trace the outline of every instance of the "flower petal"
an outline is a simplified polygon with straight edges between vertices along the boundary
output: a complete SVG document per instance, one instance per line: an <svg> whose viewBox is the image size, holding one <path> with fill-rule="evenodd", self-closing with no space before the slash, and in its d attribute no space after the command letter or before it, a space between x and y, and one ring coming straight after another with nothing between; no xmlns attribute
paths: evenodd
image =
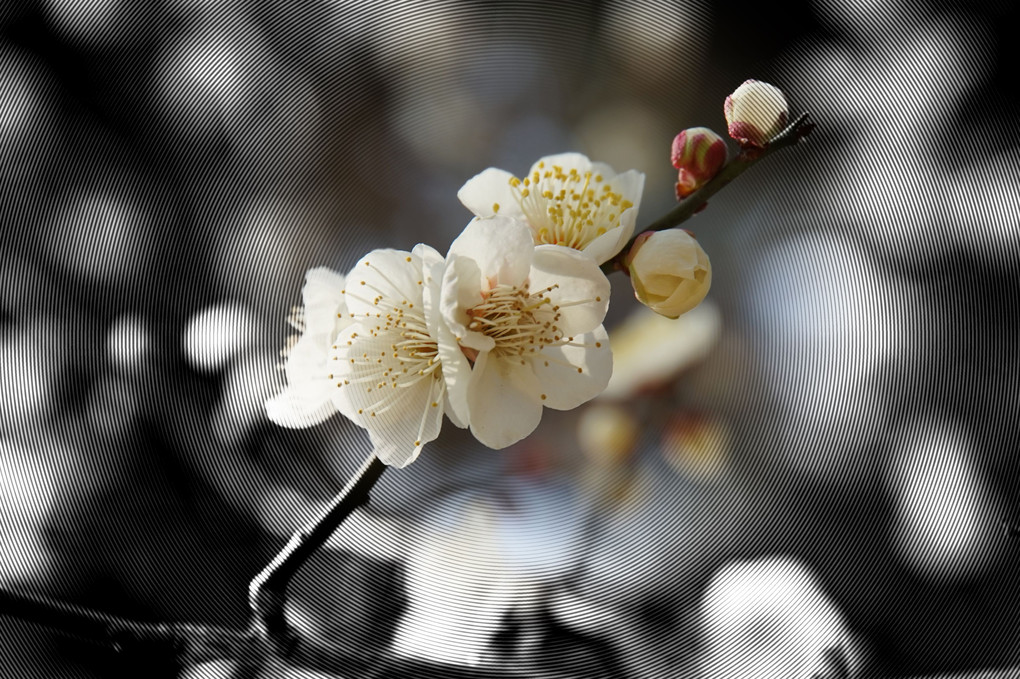
<svg viewBox="0 0 1020 679"><path fill-rule="evenodd" d="M633 234L634 226L633 222L628 226L622 224L615 228L610 229L587 244L581 251L600 265L611 259L619 253L630 239Z"/></svg>
<svg viewBox="0 0 1020 679"><path fill-rule="evenodd" d="M265 404L267 417L277 425L290 428L307 428L323 422L337 411L330 400L335 387L329 379L322 377L315 380L292 383L280 394L267 400Z"/></svg>
<svg viewBox="0 0 1020 679"><path fill-rule="evenodd" d="M480 284L480 290L486 290L495 283L519 285L525 280L531 267L533 248L532 232L524 222L499 215L489 218L472 220L457 239L452 243L447 258L448 264L458 258L464 257L476 261L481 279L471 284Z"/></svg>
<svg viewBox="0 0 1020 679"><path fill-rule="evenodd" d="M486 352L479 356L474 368L471 389L471 431L482 444L494 449L502 449L522 439L532 433L540 422L542 411L540 397L541 385L533 371L515 361L496 358Z"/></svg>
<svg viewBox="0 0 1020 679"><path fill-rule="evenodd" d="M594 259L597 263L602 264L618 254L634 234L636 221L646 175L635 170L630 170L607 181L615 192L621 195L623 199L630 201L634 205L620 213L619 226L597 237L581 250ZM592 166L604 166L600 162Z"/></svg>
<svg viewBox="0 0 1020 679"><path fill-rule="evenodd" d="M442 321L454 337L454 343L481 351L490 351L494 345L494 340L480 333L468 329L470 318L467 311L483 302L481 270L476 262L468 257L456 257L447 259L447 265L443 274L443 279L439 302Z"/></svg>
<svg viewBox="0 0 1020 679"><path fill-rule="evenodd" d="M606 330L600 325L592 332L574 337L574 341L562 346L545 347L531 362L546 397L541 403L546 407L558 410L568 410L573 409L599 395L606 387L613 372L613 359Z"/></svg>
<svg viewBox="0 0 1020 679"><path fill-rule="evenodd" d="M420 281L421 263L409 252L391 249L379 249L371 252L360 260L347 276L345 298L348 310L356 318L375 315L378 311L375 302L376 298L381 295L390 299L403 300L410 304L421 304L421 285Z"/></svg>
<svg viewBox="0 0 1020 679"><path fill-rule="evenodd" d="M492 338L466 328L470 320L466 311L483 302L483 294L497 284L519 285L527 278L534 253L531 231L522 221L497 216L493 218L472 220L461 234L451 245L444 274L441 304L442 315L460 345L482 351L490 351L494 345Z"/></svg>
<svg viewBox="0 0 1020 679"><path fill-rule="evenodd" d="M577 169L579 174L583 173L590 170L592 165L591 161L585 155L575 152L566 152L551 155L541 158L533 164L529 172L529 176L537 172L541 174L546 170L550 170L555 166L562 167L567 173L572 168Z"/></svg>
<svg viewBox="0 0 1020 679"><path fill-rule="evenodd" d="M302 298L304 309L304 321L305 333L316 335L330 335L334 332L338 314L346 311L343 292L345 284L345 277L326 267L319 267L307 270L305 278L305 283L302 289Z"/></svg>
<svg viewBox="0 0 1020 679"><path fill-rule="evenodd" d="M370 428L369 432L376 456L385 464L399 468L408 465L417 458L425 444L436 439L440 433L442 421L444 397L436 394L442 391L442 380L430 380L430 385L435 391L428 392L425 399L416 398L417 394L409 394L407 398L414 403L424 407L420 428L416 430L406 426L396 429L387 426L380 428ZM439 406L431 406L437 402Z"/></svg>
<svg viewBox="0 0 1020 679"><path fill-rule="evenodd" d="M509 185L514 176L506 171L494 168L488 168L466 182L458 192L457 196L461 203L478 217L490 217L496 214L523 219L523 213Z"/></svg>
<svg viewBox="0 0 1020 679"><path fill-rule="evenodd" d="M610 283L594 260L576 250L556 245L543 245L535 248L533 265L529 279L532 293L548 287L556 286L548 295L559 308L560 320L556 323L565 335L575 335L591 331L602 323L608 309L610 288Z"/></svg>
<svg viewBox="0 0 1020 679"><path fill-rule="evenodd" d="M423 445L438 436L443 412L444 390L442 379L427 374L416 379L412 375L395 385L390 375L398 374L404 364L392 354L393 336L389 333L366 334L361 324L354 324L339 334L337 341L334 382L342 382L333 391L332 400L335 407L356 424L368 430L379 459L392 466L404 466L416 458Z"/></svg>
<svg viewBox="0 0 1020 679"><path fill-rule="evenodd" d="M451 421L459 428L465 428L468 422L469 412L467 397L467 388L470 378L471 367L466 357L457 344L454 334L442 316L440 305L442 285L446 261L437 251L427 245L421 244L414 248L413 254L421 258L424 284L423 301L426 323L429 333L437 341L438 353L447 392L444 410Z"/></svg>

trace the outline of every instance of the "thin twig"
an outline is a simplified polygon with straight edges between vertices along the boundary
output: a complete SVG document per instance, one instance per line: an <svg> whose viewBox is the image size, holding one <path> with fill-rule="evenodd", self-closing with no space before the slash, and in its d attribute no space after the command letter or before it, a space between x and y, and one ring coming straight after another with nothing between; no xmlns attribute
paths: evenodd
<svg viewBox="0 0 1020 679"><path fill-rule="evenodd" d="M686 198L675 208L642 229L635 236L647 231L658 231L676 227L700 211L711 197L738 176L766 157L782 149L796 144L814 129L814 124L808 121L809 114L805 112L771 140L764 149L747 148L742 150L708 182L695 192ZM625 270L623 260L635 241L633 237L617 256L601 265L603 270L607 275L615 270Z"/></svg>
<svg viewBox="0 0 1020 679"><path fill-rule="evenodd" d="M316 520L294 534L287 544L249 584L250 629L262 637L274 641L286 657L296 638L286 622L284 613L287 587L295 574L328 539L351 512L368 500L370 490L387 467L372 453L343 489Z"/></svg>

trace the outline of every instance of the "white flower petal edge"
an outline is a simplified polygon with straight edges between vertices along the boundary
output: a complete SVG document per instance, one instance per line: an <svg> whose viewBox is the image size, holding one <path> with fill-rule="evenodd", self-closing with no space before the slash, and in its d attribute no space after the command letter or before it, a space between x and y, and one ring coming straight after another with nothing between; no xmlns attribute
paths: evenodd
<svg viewBox="0 0 1020 679"><path fill-rule="evenodd" d="M525 177L518 178L503 170L489 168L466 182L457 194L461 202L478 217L504 216L524 220L531 229L535 243L560 245L583 251L600 265L617 255L633 234L644 183L644 174L631 170L618 175L605 163L594 163L581 153L563 153L544 157L535 163Z"/></svg>
<svg viewBox="0 0 1020 679"><path fill-rule="evenodd" d="M440 432L445 400L445 385L440 365L438 342L430 329L436 327L436 320L428 318L424 292L426 283L436 289L441 282L434 279L441 256L428 246L420 245L411 252L392 250L376 250L362 258L348 276L345 299L352 323L341 332L332 348L330 378L334 384L333 403L341 413L369 432L377 457L387 465L403 467L415 460L424 444L435 439ZM429 294L430 300L436 299L437 292L434 288Z"/></svg>
<svg viewBox="0 0 1020 679"><path fill-rule="evenodd" d="M511 188L511 180L515 177L507 171L495 168L488 168L465 183L458 192L457 196L461 203L477 216L483 218L498 215L522 219L524 215Z"/></svg>
<svg viewBox="0 0 1020 679"><path fill-rule="evenodd" d="M302 290L303 309L296 312L291 322L302 334L286 353L284 368L287 385L280 394L269 399L265 405L267 415L271 421L281 426L292 428L305 428L321 423L336 412L331 402L334 385L327 375L330 348L339 332L350 322L343 295L345 277L325 267L308 270Z"/></svg>
<svg viewBox="0 0 1020 679"><path fill-rule="evenodd" d="M444 411L453 424L460 428L466 428L468 415L465 408L453 408L449 398L449 385L464 382L470 378L471 366L467 358L458 345L451 329L442 318L440 308L440 294L446 261L436 250L424 245L419 245L412 252L422 258L424 283L423 298L426 321L430 335L436 339L440 363L447 393Z"/></svg>
<svg viewBox="0 0 1020 679"><path fill-rule="evenodd" d="M582 251L601 264L617 255L632 237L635 231L637 216L637 207L643 192L645 175L634 170L630 170L612 179L613 191L633 203L633 207L623 210L620 214L618 227L609 230L588 243Z"/></svg>
<svg viewBox="0 0 1020 679"><path fill-rule="evenodd" d="M470 364L469 378L447 382L450 407L466 423L479 441L491 448L504 448L532 433L539 423L543 406L569 410L597 395L607 384L613 367L607 336L601 324L608 307L610 284L595 261L576 250L552 245L533 247L530 229L518 220L497 216L473 220L448 251L442 286L441 311L459 351ZM520 266L507 267L499 253L512 252Z"/></svg>

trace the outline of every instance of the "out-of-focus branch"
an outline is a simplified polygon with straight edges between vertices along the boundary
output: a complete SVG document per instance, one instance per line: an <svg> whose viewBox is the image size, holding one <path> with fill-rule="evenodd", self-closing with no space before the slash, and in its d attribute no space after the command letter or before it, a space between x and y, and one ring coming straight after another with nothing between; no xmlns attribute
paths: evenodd
<svg viewBox="0 0 1020 679"><path fill-rule="evenodd" d="M1009 668L980 670L974 671L967 671L959 673L922 676L916 676L908 679L1014 679L1020 676L1020 666L1007 667Z"/></svg>
<svg viewBox="0 0 1020 679"><path fill-rule="evenodd" d="M637 232L641 233L647 231L659 231L678 226L701 210L710 198L734 179L760 161L779 150L795 145L816 127L809 119L809 112L805 112L771 140L764 149L750 148L743 149L710 180L699 189L679 203L677 207ZM632 238L616 257L602 264L603 271L607 274L615 270L626 270L622 263L634 242Z"/></svg>
<svg viewBox="0 0 1020 679"><path fill-rule="evenodd" d="M291 645L284 654L268 639L252 630L238 630L209 625L186 623L149 623L130 620L38 597L0 589L0 615L46 627L58 633L118 651L143 648L171 651L182 665L213 660L231 660L250 667L260 667L269 656L276 656L290 665L329 675L346 676L442 676L452 679L479 677L483 679L521 679L525 677L564 676L552 667L547 675L535 668L491 667L460 668L415 660L360 654L355 651L324 647L307 641ZM1005 668L913 677L909 679L1011 679L1020 676L1020 666Z"/></svg>
<svg viewBox="0 0 1020 679"><path fill-rule="evenodd" d="M318 518L294 534L285 547L249 584L250 630L262 637L273 641L284 653L296 640L285 619L286 592L291 579L313 554L321 548L342 522L352 511L368 500L370 491L387 467L372 453L343 489Z"/></svg>
<svg viewBox="0 0 1020 679"><path fill-rule="evenodd" d="M478 677L494 679L521 679L532 674L506 668L460 668L408 659L371 655L335 648L328 648L306 641L291 647L287 654L280 654L272 642L251 630L238 630L210 625L186 623L150 623L131 620L35 596L0 589L0 615L42 626L60 634L116 651L168 651L182 666L214 660L231 660L243 666L258 668L272 655L290 665L323 674L348 677L401 676L442 676L452 679Z"/></svg>
<svg viewBox="0 0 1020 679"><path fill-rule="evenodd" d="M196 662L217 658L251 659L260 657L259 647L263 642L246 632L216 626L186 623L150 623L131 620L23 593L0 590L0 614L48 628L63 635L118 651L139 647L161 648L171 652L185 662Z"/></svg>

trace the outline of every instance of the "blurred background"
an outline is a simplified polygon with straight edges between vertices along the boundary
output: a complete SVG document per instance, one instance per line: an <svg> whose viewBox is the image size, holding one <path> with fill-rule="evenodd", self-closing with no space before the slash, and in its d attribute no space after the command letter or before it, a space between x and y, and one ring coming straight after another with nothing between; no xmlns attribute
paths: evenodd
<svg viewBox="0 0 1020 679"><path fill-rule="evenodd" d="M248 2L77 0L6 0L0 14L0 585L139 619L245 624L247 582L365 459L368 437L338 416L311 430L283 430L267 422L262 403L283 386L279 365L306 269L324 265L344 272L367 250L426 242L444 252L471 216L455 197L461 183L490 165L521 175L541 156L568 150L647 175L638 228L675 205L669 143L685 127L704 125L724 133L722 101L747 77L783 88L794 115L808 109L819 127L805 144L770 158L729 187L688 224L713 260L714 286L704 306L674 324L641 314L626 278L616 273L609 318L617 371L608 394L573 413L548 412L534 436L497 454L450 425L413 466L386 474L372 497L298 579L289 612L295 626L339 654L404 659L407 676L445 676L443 668L516 667L533 677L781 677L913 676L1020 664L1019 540L1007 538L1002 522L1020 520L1017 445L1020 440L1020 187L1013 5L984 2L955 5L907 0L817 0L786 5L628 0L567 3L451 0ZM157 658L122 658L0 616L0 663L12 677L174 676ZM185 676L234 676L225 662L184 669ZM282 665L264 676L314 676Z"/></svg>

